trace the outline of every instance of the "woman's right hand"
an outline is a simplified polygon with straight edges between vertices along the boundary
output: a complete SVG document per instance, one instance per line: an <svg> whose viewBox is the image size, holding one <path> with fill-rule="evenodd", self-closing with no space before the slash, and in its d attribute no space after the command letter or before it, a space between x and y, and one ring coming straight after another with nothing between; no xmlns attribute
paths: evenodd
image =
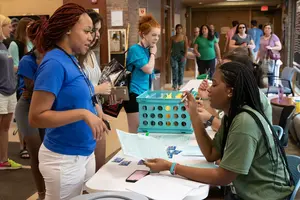
<svg viewBox="0 0 300 200"><path fill-rule="evenodd" d="M187 110L187 111L190 115L191 116L197 114L195 115L199 114L197 112L198 104L195 99L193 95L189 92L186 92L182 95L187 95L187 98L185 102L185 106Z"/></svg>
<svg viewBox="0 0 300 200"><path fill-rule="evenodd" d="M207 81L206 79L202 81L198 89L198 94L200 98L207 99L208 97L208 91L207 91L209 87L208 80Z"/></svg>
<svg viewBox="0 0 300 200"><path fill-rule="evenodd" d="M84 117L84 120L88 125L91 129L95 140L97 141L102 139L102 138L105 133L109 132L107 127L103 121L103 119L101 118L89 111L87 111Z"/></svg>
<svg viewBox="0 0 300 200"><path fill-rule="evenodd" d="M157 51L157 46L155 43L154 45L150 47L150 53L156 55Z"/></svg>
<svg viewBox="0 0 300 200"><path fill-rule="evenodd" d="M96 87L99 87L99 94L109 95L111 93L112 87L111 83L107 82L105 82L101 84Z"/></svg>

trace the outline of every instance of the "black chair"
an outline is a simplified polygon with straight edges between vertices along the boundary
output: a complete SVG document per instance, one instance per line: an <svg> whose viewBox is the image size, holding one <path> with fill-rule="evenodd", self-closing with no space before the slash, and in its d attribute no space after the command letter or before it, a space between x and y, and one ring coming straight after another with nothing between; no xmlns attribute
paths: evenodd
<svg viewBox="0 0 300 200"><path fill-rule="evenodd" d="M285 67L281 73L281 75L280 77L276 76L266 76L269 77L274 77L275 82L277 80L279 80L280 81L282 86L283 86L284 94L287 96L291 94L294 96L294 93L292 87L292 79L295 72L295 69L291 67ZM263 88L262 90L268 97L268 94L277 94L278 92L278 86L270 86L267 88Z"/></svg>
<svg viewBox="0 0 300 200"><path fill-rule="evenodd" d="M282 145L282 146L286 147L288 143L288 136L289 130L292 120L293 115L295 110L295 106L281 106L273 105L272 103L272 109L273 125L279 125L283 130L283 136L280 141Z"/></svg>

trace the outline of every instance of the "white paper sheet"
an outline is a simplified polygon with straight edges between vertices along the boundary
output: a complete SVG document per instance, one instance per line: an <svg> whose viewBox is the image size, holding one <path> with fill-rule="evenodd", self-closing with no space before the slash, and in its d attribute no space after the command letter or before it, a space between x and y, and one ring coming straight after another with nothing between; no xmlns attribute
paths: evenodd
<svg viewBox="0 0 300 200"><path fill-rule="evenodd" d="M166 147L162 142L157 139L150 136L146 136L138 134L131 134L117 129L116 131L118 135L121 146L124 154L130 156L135 157L140 159L144 159L159 158L168 159L167 150L166 152Z"/></svg>
<svg viewBox="0 0 300 200"><path fill-rule="evenodd" d="M182 150L182 151L181 155L184 156L203 156L203 154L200 149L199 146L184 146L186 147L182 147L181 149L179 147L179 150Z"/></svg>
<svg viewBox="0 0 300 200"><path fill-rule="evenodd" d="M184 199L187 195L193 188L191 187L186 186L177 182L173 182L172 180L164 179L163 177L148 175L130 186L129 185L126 189L143 195L155 200L180 200Z"/></svg>
<svg viewBox="0 0 300 200"><path fill-rule="evenodd" d="M161 172L162 173L152 174L150 175L153 176L158 176L158 178L163 178L165 180L172 181L170 182L181 184L185 186L193 188L193 189L198 188L201 186L205 185L207 184L200 183L195 181L189 180L185 178L178 175L165 174Z"/></svg>

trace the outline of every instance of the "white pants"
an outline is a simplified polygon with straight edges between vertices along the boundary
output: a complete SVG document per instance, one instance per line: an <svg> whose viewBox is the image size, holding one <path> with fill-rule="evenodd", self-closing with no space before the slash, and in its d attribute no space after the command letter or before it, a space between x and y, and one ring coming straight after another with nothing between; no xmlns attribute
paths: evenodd
<svg viewBox="0 0 300 200"><path fill-rule="evenodd" d="M90 156L76 156L64 155L52 152L48 149L42 144L39 151L39 168L42 175L44 179L46 188L46 196L45 200L68 200L72 198L81 194L83 189L84 183L94 175L95 171L95 156L93 152Z"/></svg>

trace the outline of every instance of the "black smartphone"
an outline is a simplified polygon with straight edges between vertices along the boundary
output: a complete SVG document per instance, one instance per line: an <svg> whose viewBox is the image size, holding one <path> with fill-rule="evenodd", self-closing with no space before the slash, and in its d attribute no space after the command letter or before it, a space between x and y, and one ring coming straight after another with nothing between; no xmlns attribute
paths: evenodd
<svg viewBox="0 0 300 200"><path fill-rule="evenodd" d="M144 170L138 170L134 171L128 178L127 176L126 182L129 182L134 183L146 176L150 174L150 171Z"/></svg>
<svg viewBox="0 0 300 200"><path fill-rule="evenodd" d="M103 121L107 127L109 131L110 129L111 131L110 123L108 121L103 119Z"/></svg>

